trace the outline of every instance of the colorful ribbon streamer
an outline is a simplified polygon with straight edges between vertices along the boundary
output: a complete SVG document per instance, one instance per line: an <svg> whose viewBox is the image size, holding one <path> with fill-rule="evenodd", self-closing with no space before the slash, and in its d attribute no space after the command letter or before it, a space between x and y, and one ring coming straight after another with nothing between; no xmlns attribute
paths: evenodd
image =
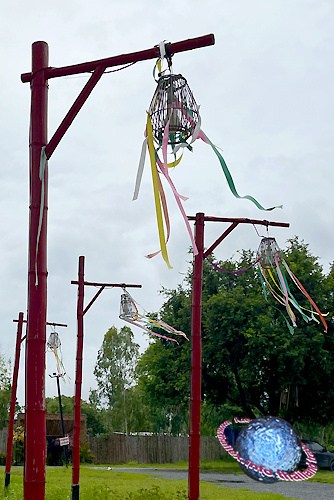
<svg viewBox="0 0 334 500"><path fill-rule="evenodd" d="M254 203L260 210L271 211L277 208L283 208L282 205L270 207L271 208L265 208L253 197L249 195L240 196L237 191L232 177L226 163L224 159L220 153L217 148L204 133L202 130L199 133L198 138L203 140L203 141L211 146L218 158L224 173L226 179L230 189L232 193L236 198L241 199L247 199Z"/></svg>
<svg viewBox="0 0 334 500"><path fill-rule="evenodd" d="M166 331L167 333L182 336L189 341L188 337L181 331L175 329L166 323L162 321L153 319L143 315L139 313L135 302L127 290L125 290L121 298L121 311L119 317L123 320L128 322L142 329L148 333L164 339L172 341L178 343L176 339L164 336L160 334L154 332L149 328L157 327Z"/></svg>
<svg viewBox="0 0 334 500"><path fill-rule="evenodd" d="M163 258L170 269L172 267L169 262L166 246L169 238L169 221L167 225L168 213L162 186L159 182L159 174L163 174L171 188L177 204L185 223L192 244L194 256L198 254L198 250L196 246L192 230L182 204L187 198L178 193L169 175L168 168L175 166L181 161L182 155L176 160L176 153L182 148L186 148L192 151L192 143L199 139L210 145L212 149L217 156L230 189L233 195L239 199L247 199L253 203L261 210L271 211L276 208L282 208L282 205L271 207L266 209L253 197L249 195L240 196L237 191L233 179L224 159L218 149L204 133L201 129L201 119L199 113L197 122L195 122L191 110L186 107L174 96L172 100L176 101L169 104L170 108L163 131L158 148L154 148L152 121L150 114L159 103L159 92L157 92L153 105L151 104L148 116L145 137L142 147L134 191L133 200L137 200L139 192L145 161L146 153L146 147L148 147L150 160L156 213L160 246L160 250L149 255L146 257L150 258L161 252ZM167 147L169 142L173 144L173 135L169 129L171 117L173 116L173 110L179 112L183 120L186 119L194 131L188 141L180 137L180 132L178 132L178 140L182 140L180 144L172 145L172 149L175 159L173 163L167 164ZM155 70L157 66L161 73L161 62L163 56L160 57L155 65L153 73L155 79ZM161 147L162 151L163 161L160 160L158 152ZM163 214L165 221L167 236L165 237ZM162 213L161 203L164 207Z"/></svg>
<svg viewBox="0 0 334 500"><path fill-rule="evenodd" d="M164 231L160 199L158 179L158 173L156 165L156 159L154 146L153 141L153 132L151 118L148 114L147 123L148 145L150 157L153 186L158 228L159 237L162 256L166 263L168 268L172 268L169 262L166 246L166 241Z"/></svg>
<svg viewBox="0 0 334 500"><path fill-rule="evenodd" d="M272 258L269 257L272 267L267 269L263 268L260 259L258 266L262 287L266 300L268 300L266 288L279 303L284 306L294 328L297 326L296 322L296 318L291 306L293 306L301 315L303 319L307 322L312 320L318 323L320 322L314 315L318 315L323 324L326 332L327 332L327 324L324 318L327 314L322 314L317 306L298 279L296 277L291 271L284 259L280 257L278 253L275 253ZM310 310L304 307L300 306L291 291L284 270L285 269L295 285L307 299L314 309ZM311 316L307 316L303 311L311 312ZM276 272L279 284L277 282L274 275L274 271ZM269 277L274 286L270 284ZM274 287L279 291L279 293L275 291ZM291 332L291 327L288 328ZM286 321L289 326L287 319Z"/></svg>

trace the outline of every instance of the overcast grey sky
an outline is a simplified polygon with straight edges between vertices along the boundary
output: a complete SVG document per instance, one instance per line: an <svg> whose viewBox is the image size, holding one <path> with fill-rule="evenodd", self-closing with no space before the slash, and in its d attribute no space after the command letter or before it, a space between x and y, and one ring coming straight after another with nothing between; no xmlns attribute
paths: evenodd
<svg viewBox="0 0 334 500"><path fill-rule="evenodd" d="M21 84L20 74L31 70L31 43L42 39L49 44L51 66L62 66L150 48L164 40L174 42L211 33L217 38L215 46L178 54L173 59L174 71L185 76L201 109L202 128L212 141L221 148L240 195L251 194L265 206L284 204L284 209L261 213L250 201L235 199L230 192L217 159L210 147L199 141L195 141L193 154L186 150L183 161L171 174L178 191L189 198L184 207L188 216L199 212L224 217L245 217L290 222L291 228L270 231L283 248L287 239L296 235L305 240L327 271L333 259L334 234L332 228L333 198L333 89L334 3L326 0L220 0L169 2L117 0L76 1L72 0L52 2L14 0L3 6L0 23L1 84L0 107L0 173L2 184L0 230L0 346L6 357L14 357L16 326L12 321L20 310L26 312L28 212L28 139L30 96L29 84ZM147 311L156 311L162 303L160 287L175 288L188 268L190 242L174 198L166 186L172 230L168 250L173 270L168 270L160 255L149 261L143 256L159 249L150 167L147 160L138 201L131 202L148 107L155 89L152 71L155 61L150 60L117 73L104 75L49 162L48 261L48 322L68 323L68 329L60 329L65 365L72 381L61 386L65 395L74 395L77 288L69 282L77 278L78 255L86 255L86 277L87 281L139 283L144 287L133 292L134 297ZM89 388L94 386L93 368L104 334L111 325L124 326L118 318L120 290L104 290L85 318L83 397L88 398ZM49 83L49 138L89 77L83 76L52 79ZM215 252L218 259L228 258L243 248L257 249L259 240L252 227L238 227ZM223 224L206 224L205 238L207 246L226 229ZM148 340L141 330L134 328L135 339L144 349ZM22 405L24 392L23 363L21 363L19 398ZM47 353L47 374L55 370L53 354ZM47 380L47 396L56 395L56 383ZM86 288L87 303L94 291Z"/></svg>

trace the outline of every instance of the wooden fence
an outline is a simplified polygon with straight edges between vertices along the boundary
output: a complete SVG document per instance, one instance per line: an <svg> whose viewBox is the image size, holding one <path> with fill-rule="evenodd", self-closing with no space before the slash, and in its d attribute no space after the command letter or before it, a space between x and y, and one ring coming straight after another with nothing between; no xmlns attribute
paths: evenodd
<svg viewBox="0 0 334 500"><path fill-rule="evenodd" d="M180 461L188 461L189 455L189 437L177 437L164 435L136 436L120 434L114 434L106 437L96 437L88 436L88 441L89 447L94 456L94 464L121 464L130 462L145 463L174 463ZM205 437L201 436L201 459L212 460L217 460L228 454L220 444L217 438L213 437ZM7 443L7 428L0 430L0 453L6 453Z"/></svg>
<svg viewBox="0 0 334 500"><path fill-rule="evenodd" d="M6 453L7 449L7 443L8 429L6 428L2 428L4 429L0 430L0 453Z"/></svg>
<svg viewBox="0 0 334 500"><path fill-rule="evenodd" d="M141 436L126 436L122 434L115 434L105 437L88 437L89 447L94 456L94 464L119 464L131 462L144 463L174 463L180 461L188 461L189 455L189 437L178 437L163 435ZM201 437L201 459L212 460L217 460L228 454L220 444L216 437Z"/></svg>

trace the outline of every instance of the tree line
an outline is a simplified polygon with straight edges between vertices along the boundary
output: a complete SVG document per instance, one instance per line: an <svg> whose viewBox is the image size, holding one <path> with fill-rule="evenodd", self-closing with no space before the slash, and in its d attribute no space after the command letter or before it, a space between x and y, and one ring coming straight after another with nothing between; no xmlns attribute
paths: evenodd
<svg viewBox="0 0 334 500"><path fill-rule="evenodd" d="M334 345L333 326L334 304L334 265L326 274L307 244L296 237L287 242L284 254L287 263L326 317L328 328L327 333L321 324L298 317L293 333L287 327L284 307L277 303L271 295L264 297L260 277L255 266L240 274L222 273L205 260L203 271L202 319L202 435L213 435L222 421L236 416L252 418L265 415L281 416L293 424L298 423L326 425L334 421L334 390L331 383L334 373ZM106 334L98 354L94 372L97 388L90 391L89 402L83 402L83 412L87 414L87 423L90 435L116 432L146 432L180 434L189 434L190 377L190 343L182 337L177 338L179 344L151 336L149 345L143 354L139 355L139 347L130 328L125 326L119 329L111 327ZM164 302L160 310L151 314L191 337L191 290L192 264L185 278L175 290L163 289ZM246 268L257 260L253 251L241 250L236 257L223 261L212 260L216 265L228 271L238 271ZM309 304L299 289L292 284L293 295L302 307L309 308ZM73 412L73 398L63 398L66 412ZM57 398L47 400L48 411L57 411Z"/></svg>

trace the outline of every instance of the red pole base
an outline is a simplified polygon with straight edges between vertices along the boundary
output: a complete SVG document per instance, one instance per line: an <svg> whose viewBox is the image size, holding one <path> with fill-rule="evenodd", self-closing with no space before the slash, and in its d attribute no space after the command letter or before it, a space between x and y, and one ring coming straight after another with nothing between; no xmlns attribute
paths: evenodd
<svg viewBox="0 0 334 500"><path fill-rule="evenodd" d="M72 485L72 500L79 500L79 484L75 485Z"/></svg>
<svg viewBox="0 0 334 500"><path fill-rule="evenodd" d="M40 499L45 497L45 482L27 482L27 480L24 484L24 498L30 500L36 499Z"/></svg>

